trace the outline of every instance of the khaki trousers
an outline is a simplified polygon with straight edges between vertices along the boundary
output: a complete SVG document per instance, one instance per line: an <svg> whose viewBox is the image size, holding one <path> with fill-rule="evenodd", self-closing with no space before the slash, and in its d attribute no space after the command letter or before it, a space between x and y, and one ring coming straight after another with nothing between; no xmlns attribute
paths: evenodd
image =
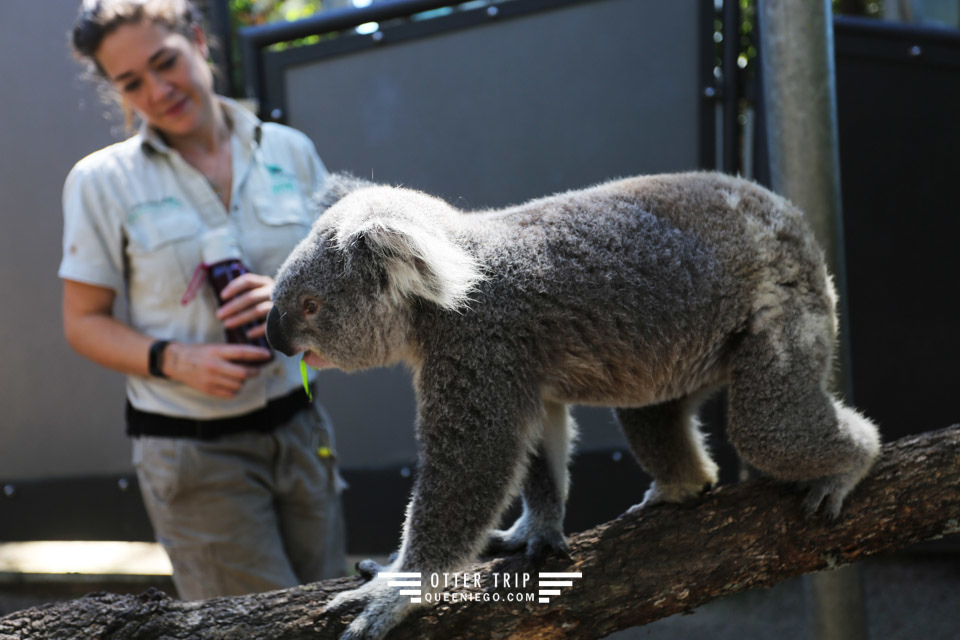
<svg viewBox="0 0 960 640"><path fill-rule="evenodd" d="M190 600L286 588L345 574L345 533L340 494L343 485L336 468L331 427L322 409L315 405L298 413L291 421L269 433L241 433L210 441L179 438L135 437L133 454L143 498L158 541L168 553L174 570L173 579L181 598Z"/></svg>

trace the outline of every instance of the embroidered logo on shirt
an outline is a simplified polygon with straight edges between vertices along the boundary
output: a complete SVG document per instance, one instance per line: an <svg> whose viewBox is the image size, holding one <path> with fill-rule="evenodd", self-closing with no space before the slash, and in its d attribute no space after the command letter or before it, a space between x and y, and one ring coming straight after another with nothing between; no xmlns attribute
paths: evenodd
<svg viewBox="0 0 960 640"><path fill-rule="evenodd" d="M282 167L278 165L271 165L267 164L267 169L270 175L273 193L276 194L287 192L296 192L296 182L297 178L295 174L286 170Z"/></svg>
<svg viewBox="0 0 960 640"><path fill-rule="evenodd" d="M131 224L144 214L157 213L163 211L182 208L184 203L174 197L170 196L159 200L148 201L139 203L133 207L128 215L128 220Z"/></svg>

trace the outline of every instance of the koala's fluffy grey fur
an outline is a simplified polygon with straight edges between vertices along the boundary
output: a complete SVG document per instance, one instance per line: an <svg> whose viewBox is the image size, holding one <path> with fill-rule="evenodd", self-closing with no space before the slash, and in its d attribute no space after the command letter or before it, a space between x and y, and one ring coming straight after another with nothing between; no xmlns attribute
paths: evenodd
<svg viewBox="0 0 960 640"><path fill-rule="evenodd" d="M836 336L835 294L821 254L800 211L780 197L748 181L708 172L628 178L499 210L465 213L434 197L407 189L334 182L346 195L327 210L278 272L268 327L269 342L287 354L308 350L310 361L350 370L405 362L413 371L418 407L419 468L394 571L450 572L473 559L483 548L524 549L532 556L566 548L561 530L568 487L567 465L575 429L566 406L577 404L612 406L636 457L655 480L638 507L689 499L718 479L696 420L697 407L711 390L730 385L729 436L743 458L771 476L808 485L807 510L837 514L846 495L868 471L880 448L875 425L831 396L826 389ZM333 607L361 601L366 607L345 633L348 638L380 638L411 606L380 578L338 598ZM517 491L523 499L524 512L510 530L490 532Z"/></svg>

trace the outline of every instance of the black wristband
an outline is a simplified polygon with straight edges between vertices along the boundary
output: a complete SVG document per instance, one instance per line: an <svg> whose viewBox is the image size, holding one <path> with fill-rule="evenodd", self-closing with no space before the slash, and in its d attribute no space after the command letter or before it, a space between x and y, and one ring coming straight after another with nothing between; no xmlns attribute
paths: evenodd
<svg viewBox="0 0 960 640"><path fill-rule="evenodd" d="M166 340L156 340L150 345L148 360L148 368L150 375L161 378L168 378L162 371L163 354L170 341Z"/></svg>

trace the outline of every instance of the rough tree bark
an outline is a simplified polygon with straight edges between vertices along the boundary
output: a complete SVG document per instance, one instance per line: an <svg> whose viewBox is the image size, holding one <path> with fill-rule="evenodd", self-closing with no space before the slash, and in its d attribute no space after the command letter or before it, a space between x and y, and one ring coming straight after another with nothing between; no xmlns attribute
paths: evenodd
<svg viewBox="0 0 960 640"><path fill-rule="evenodd" d="M887 444L872 474L852 493L840 518L833 523L819 515L809 519L802 514L800 492L763 479L715 489L696 505L659 507L620 518L571 537L572 563L552 559L542 571L580 571L583 576L548 604L506 602L508 590L494 589L488 575L532 572L531 594L536 586L536 573L511 556L469 568L483 577L480 590L472 586L451 590L458 595L499 592L505 600L437 604L415 613L391 634L391 639L438 638L500 638L549 639L598 638L627 627L643 624L745 589L768 586L797 575L836 567L915 542L960 532L960 425ZM88 639L121 640L244 638L290 640L335 638L351 617L324 616L323 606L335 593L359 585L358 578L346 578L277 592L183 603L154 590L135 597L96 593L80 599L29 609L0 618L0 640Z"/></svg>

